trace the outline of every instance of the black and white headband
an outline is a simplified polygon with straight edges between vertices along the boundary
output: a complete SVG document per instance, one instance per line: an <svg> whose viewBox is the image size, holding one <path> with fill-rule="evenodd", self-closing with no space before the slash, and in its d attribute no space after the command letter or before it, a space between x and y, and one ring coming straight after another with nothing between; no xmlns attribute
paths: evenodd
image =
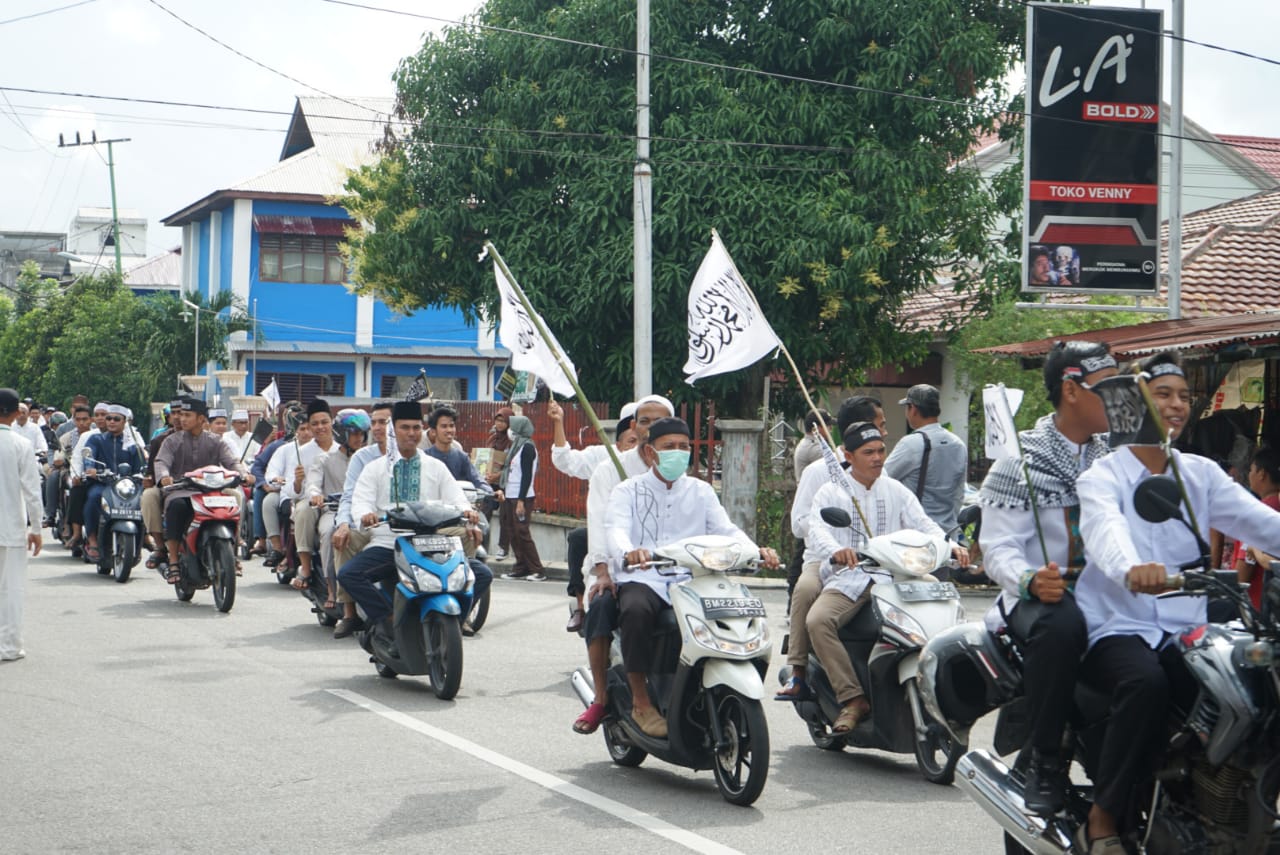
<svg viewBox="0 0 1280 855"><path fill-rule="evenodd" d="M1162 376L1171 375L1179 376L1185 378L1185 374L1181 367L1176 364L1169 362L1162 362L1146 370L1146 372L1152 380Z"/></svg>

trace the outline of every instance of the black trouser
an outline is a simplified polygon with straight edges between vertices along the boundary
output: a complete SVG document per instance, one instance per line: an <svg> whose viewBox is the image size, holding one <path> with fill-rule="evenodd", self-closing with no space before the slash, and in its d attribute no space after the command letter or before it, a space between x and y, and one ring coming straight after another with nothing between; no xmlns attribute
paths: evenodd
<svg viewBox="0 0 1280 855"><path fill-rule="evenodd" d="M87 494L88 484L82 480L79 484L74 485L69 489L67 511L67 520L69 524L80 525L84 523L84 506Z"/></svg>
<svg viewBox="0 0 1280 855"><path fill-rule="evenodd" d="M652 666L653 634L660 612L671 607L654 590L642 583L626 583L618 586L618 623L621 633L621 649L625 670L629 673L647 673Z"/></svg>
<svg viewBox="0 0 1280 855"><path fill-rule="evenodd" d="M1059 603L1047 604L1032 600L1018 603L1008 615L1009 632L1019 644L1024 656L1023 680L1032 726L1030 743L1041 755L1054 756L1058 754L1071 705L1081 660L1086 651L1088 640L1086 622L1071 593L1067 592Z"/></svg>
<svg viewBox="0 0 1280 855"><path fill-rule="evenodd" d="M1095 802L1122 823L1135 805L1133 800L1153 773L1166 737L1166 722L1171 696L1171 682L1161 656L1137 635L1103 637L1089 652L1082 665L1082 675L1091 686L1111 696L1109 715L1096 772L1093 776L1095 787Z"/></svg>
<svg viewBox="0 0 1280 855"><path fill-rule="evenodd" d="M588 547L588 530L584 528L574 528L567 533L567 559L569 578L567 589L568 597L580 597L585 593L585 583L583 571L583 566L586 559Z"/></svg>
<svg viewBox="0 0 1280 855"><path fill-rule="evenodd" d="M613 593L605 590L593 597L587 610L584 628L585 632L585 639L588 645L598 638L611 636L614 630L618 625L618 603Z"/></svg>
<svg viewBox="0 0 1280 855"><path fill-rule="evenodd" d="M797 539L795 549L792 557L787 567L787 588L789 598L793 591L794 587L802 572L805 543L804 539Z"/></svg>
<svg viewBox="0 0 1280 855"><path fill-rule="evenodd" d="M185 497L178 497L170 500L165 508L164 517L164 535L166 540L182 540L194 517L194 511L190 499Z"/></svg>

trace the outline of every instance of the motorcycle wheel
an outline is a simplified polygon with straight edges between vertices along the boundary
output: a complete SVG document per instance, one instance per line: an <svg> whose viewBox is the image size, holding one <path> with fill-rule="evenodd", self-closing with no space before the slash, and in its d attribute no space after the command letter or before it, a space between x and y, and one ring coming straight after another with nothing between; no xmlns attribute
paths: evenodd
<svg viewBox="0 0 1280 855"><path fill-rule="evenodd" d="M815 746L823 750L838 752L843 750L846 745L844 738L833 735L825 724L818 724L806 722L810 737Z"/></svg>
<svg viewBox="0 0 1280 855"><path fill-rule="evenodd" d="M218 539L211 542L207 549L207 557L212 580L215 605L220 612L228 613L234 605L236 590L235 555L233 546L229 541Z"/></svg>
<svg viewBox="0 0 1280 855"><path fill-rule="evenodd" d="M714 753L713 770L722 797L731 804L748 807L759 797L767 780L770 745L766 719L760 701L746 698L731 690L721 690L714 693L712 713L718 720L726 744Z"/></svg>
<svg viewBox="0 0 1280 855"><path fill-rule="evenodd" d="M324 603L328 596L328 583L321 570L313 565L311 588L312 596L316 597L312 607L318 623L321 627L330 628L336 625L338 619L315 603Z"/></svg>
<svg viewBox="0 0 1280 855"><path fill-rule="evenodd" d="M472 605L468 618L473 630L478 631L483 627L487 619L490 607L491 589L487 589L482 597L475 600Z"/></svg>
<svg viewBox="0 0 1280 855"><path fill-rule="evenodd" d="M386 679L394 679L398 676L396 671L389 667L379 662L375 664L375 669L379 677Z"/></svg>
<svg viewBox="0 0 1280 855"><path fill-rule="evenodd" d="M453 699L459 689L463 665L461 622L459 618L434 612L428 614L424 629L431 684L437 697L443 700Z"/></svg>
<svg viewBox="0 0 1280 855"><path fill-rule="evenodd" d="M275 574L278 584L285 586L289 586L294 578L295 572L292 570L281 571L277 570Z"/></svg>
<svg viewBox="0 0 1280 855"><path fill-rule="evenodd" d="M178 600L182 602L187 602L192 600L196 589L183 579L180 579L174 586L175 594Z"/></svg>
<svg viewBox="0 0 1280 855"><path fill-rule="evenodd" d="M954 779L955 766L968 747L962 744L957 744L945 728L926 714L925 725L926 732L924 736L916 735L914 747L918 767L926 780L941 785L950 785ZM916 692L915 684L911 682L907 691Z"/></svg>
<svg viewBox="0 0 1280 855"><path fill-rule="evenodd" d="M601 729L611 759L615 764L625 767L638 767L648 756L647 752L640 748L635 746L628 741L622 728L615 722L604 723Z"/></svg>
<svg viewBox="0 0 1280 855"><path fill-rule="evenodd" d="M124 583L129 580L132 568L137 563L136 544L132 537L116 537L113 555L112 573L117 583Z"/></svg>

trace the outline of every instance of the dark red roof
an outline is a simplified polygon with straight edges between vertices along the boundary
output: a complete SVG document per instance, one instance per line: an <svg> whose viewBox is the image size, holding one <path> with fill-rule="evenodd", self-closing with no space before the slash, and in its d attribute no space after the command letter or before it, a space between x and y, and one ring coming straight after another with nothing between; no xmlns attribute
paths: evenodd
<svg viewBox="0 0 1280 855"><path fill-rule="evenodd" d="M1252 161L1280 181L1280 138L1239 135L1216 134L1217 138L1231 145L1242 155Z"/></svg>
<svg viewBox="0 0 1280 855"><path fill-rule="evenodd" d="M1248 342L1255 344L1273 344L1280 340L1280 311L1158 321L983 348L979 352L1033 358L1044 356L1056 341L1081 340L1102 340L1109 344L1113 353L1123 359L1140 357L1168 349L1175 349L1185 352L1213 352L1233 344Z"/></svg>

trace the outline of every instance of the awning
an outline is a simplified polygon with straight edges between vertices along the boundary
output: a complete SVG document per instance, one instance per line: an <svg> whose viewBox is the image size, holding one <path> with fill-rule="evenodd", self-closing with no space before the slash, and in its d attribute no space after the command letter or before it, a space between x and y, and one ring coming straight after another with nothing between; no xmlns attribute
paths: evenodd
<svg viewBox="0 0 1280 855"><path fill-rule="evenodd" d="M1280 312L1262 312L1160 321L1112 328L977 349L975 352L1018 357L1027 362L1035 363L1045 356L1057 341L1084 340L1106 342L1118 358L1137 358L1165 350L1175 350L1188 355L1212 353L1237 344L1271 345L1280 342Z"/></svg>
<svg viewBox="0 0 1280 855"><path fill-rule="evenodd" d="M343 218L322 218L299 216L255 215L253 219L254 230L260 233L333 237L345 237L344 229L350 227L358 227L354 221Z"/></svg>

